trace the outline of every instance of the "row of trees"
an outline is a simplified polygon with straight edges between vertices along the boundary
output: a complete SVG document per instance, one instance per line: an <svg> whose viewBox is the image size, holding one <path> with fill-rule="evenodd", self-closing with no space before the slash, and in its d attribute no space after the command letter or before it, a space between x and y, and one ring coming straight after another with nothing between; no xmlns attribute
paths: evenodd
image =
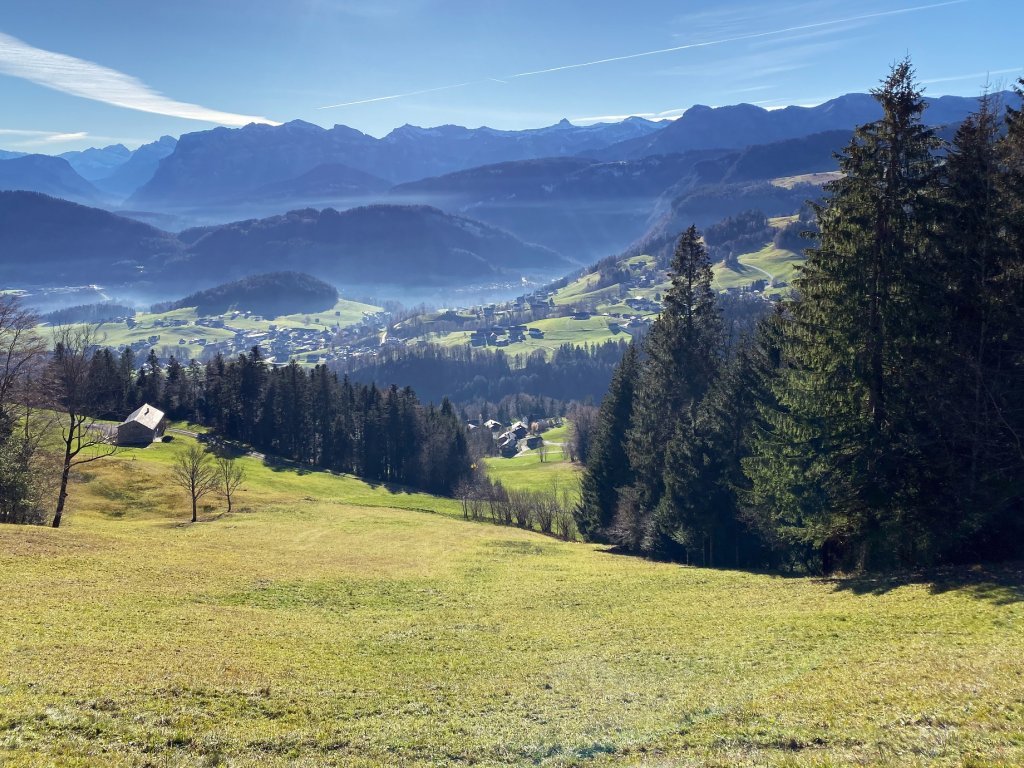
<svg viewBox="0 0 1024 768"><path fill-rule="evenodd" d="M162 409L173 419L188 419L212 428L218 436L300 464L354 474L373 481L399 483L447 495L470 470L472 462L462 421L446 399L439 407L421 405L413 389L356 384L321 366L308 370L295 363L278 367L267 365L257 346L230 361L219 355L204 365L193 361L185 365L173 358L163 367L152 352L137 372L130 350L117 355L104 348L91 358L88 385L91 412L104 415L125 414L145 401Z"/></svg>
<svg viewBox="0 0 1024 768"><path fill-rule="evenodd" d="M859 129L838 160L844 176L826 187L827 199L814 209L819 231L794 291L732 354L726 354L720 312L715 302L707 253L695 227L685 232L676 248L664 311L640 350L630 349L616 372L594 428L578 517L581 533L640 552L713 564L784 565L823 571L1020 556L1024 539L1024 189L1024 114L984 100L946 148L921 120L925 105L908 61L903 61L874 93L884 117Z"/></svg>
<svg viewBox="0 0 1024 768"><path fill-rule="evenodd" d="M545 490L508 489L499 481L492 481L482 474L478 473L461 482L454 493L461 503L464 518L474 520L489 520L495 524L518 527L556 536L564 540L574 540L578 537L573 511L575 504L572 491L568 486L561 487L556 484Z"/></svg>
<svg viewBox="0 0 1024 768"><path fill-rule="evenodd" d="M382 349L380 355L353 362L348 374L355 381L382 386L398 381L411 385L425 399L438 402L445 396L460 406L476 406L478 416L480 408L489 409L493 417L505 420L497 411L502 400L525 393L534 398L546 398L563 403L572 400L599 400L605 392L613 370L626 345L625 341L610 341L585 347L568 344L561 345L549 354L541 349L526 355L507 355L501 350L430 346L419 348L394 347Z"/></svg>
<svg viewBox="0 0 1024 768"><path fill-rule="evenodd" d="M97 417L118 420L144 402L158 406L174 418L186 418L211 426L221 439L236 441L301 464L355 474L374 481L400 483L447 495L471 472L472 462L463 423L447 400L439 407L421 405L412 390L354 384L321 367L307 371L295 364L275 369L264 362L258 348L229 362L219 356L204 366L194 361L184 366L174 359L164 368L152 353L138 370L130 350L119 354L97 346L90 327L58 327L49 341L37 332L38 319L11 297L0 297L0 522L61 525L74 468L109 456L116 451L111 428L97 423ZM191 495L194 521L197 501L217 487L231 506L231 493L242 482L231 460L200 453L206 457L175 468L175 481Z"/></svg>

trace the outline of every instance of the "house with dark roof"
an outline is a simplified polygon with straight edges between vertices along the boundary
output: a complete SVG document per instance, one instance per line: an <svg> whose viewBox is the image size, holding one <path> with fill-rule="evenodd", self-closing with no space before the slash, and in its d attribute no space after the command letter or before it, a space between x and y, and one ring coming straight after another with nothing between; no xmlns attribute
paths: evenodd
<svg viewBox="0 0 1024 768"><path fill-rule="evenodd" d="M127 417L117 428L117 445L147 445L163 435L167 422L164 412L148 404L144 404Z"/></svg>

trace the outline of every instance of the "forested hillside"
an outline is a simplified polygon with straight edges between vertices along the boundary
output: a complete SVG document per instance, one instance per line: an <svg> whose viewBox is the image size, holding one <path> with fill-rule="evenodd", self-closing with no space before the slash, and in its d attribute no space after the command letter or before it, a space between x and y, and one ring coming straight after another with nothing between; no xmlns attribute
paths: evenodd
<svg viewBox="0 0 1024 768"><path fill-rule="evenodd" d="M696 228L690 227L677 244L663 310L638 355L630 353L619 367L602 407L584 480L578 527L596 540L612 541L631 551L710 564L769 565L816 571L928 564L1021 556L1024 531L1024 260L1024 113L987 100L960 127L948 149L923 120L925 104L908 61L903 61L874 93L883 117L858 129L839 159L843 176L826 185L826 198L815 210L819 234L789 298L731 355L724 350L722 318L713 297L710 258ZM728 227L742 237L743 221Z"/></svg>

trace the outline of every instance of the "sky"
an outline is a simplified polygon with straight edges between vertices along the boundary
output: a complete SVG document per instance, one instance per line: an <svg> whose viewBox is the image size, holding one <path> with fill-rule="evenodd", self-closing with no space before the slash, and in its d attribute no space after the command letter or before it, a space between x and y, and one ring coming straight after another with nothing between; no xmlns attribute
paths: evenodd
<svg viewBox="0 0 1024 768"><path fill-rule="evenodd" d="M161 136L257 122L274 123L300 119L328 127L341 123L378 137L405 123L424 126L447 124L515 129L547 126L565 118L579 124L637 116L669 120L694 104L721 105L745 102L771 107L816 103L876 86L891 64L909 54L927 94L977 95L985 87L1007 87L1024 74L1024 48L1019 43L1024 17L1022 0L795 0L631 0L176 0L172 3L131 0L35 0L5 3L0 19L0 149L52 154L120 142L132 148Z"/></svg>

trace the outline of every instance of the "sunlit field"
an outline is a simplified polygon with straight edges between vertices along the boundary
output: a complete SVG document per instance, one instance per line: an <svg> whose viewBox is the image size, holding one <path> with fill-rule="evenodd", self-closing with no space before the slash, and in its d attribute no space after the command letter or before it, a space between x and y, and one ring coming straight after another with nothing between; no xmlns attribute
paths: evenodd
<svg viewBox="0 0 1024 768"><path fill-rule="evenodd" d="M212 496L197 525L188 524L189 503L169 482L171 458L190 442L178 436L173 443L131 451L89 466L74 484L64 528L0 527L0 572L5 586L0 621L0 765L9 766L553 765L1010 766L1024 764L1024 607L1020 573L975 571L936 579L818 580L658 564L491 523L463 521L458 503L330 475L271 469L245 458L249 477L230 517Z"/></svg>

